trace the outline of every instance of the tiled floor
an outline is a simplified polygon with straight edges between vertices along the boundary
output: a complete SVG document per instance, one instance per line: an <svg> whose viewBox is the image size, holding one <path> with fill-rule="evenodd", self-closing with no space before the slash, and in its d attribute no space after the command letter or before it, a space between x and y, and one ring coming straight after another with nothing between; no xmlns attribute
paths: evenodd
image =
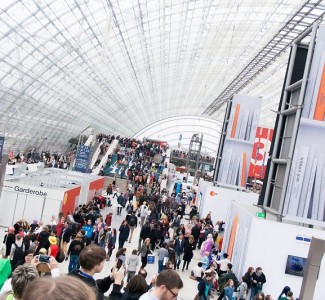
<svg viewBox="0 0 325 300"><path fill-rule="evenodd" d="M200 256L198 250L196 250L188 271L178 271L183 281L184 287L180 292L178 299L189 300L193 300L197 292L197 283L189 278L190 270L192 268L199 262ZM115 216L115 209L109 208L111 209L106 208L101 212L105 216L110 211L114 212L112 227L118 229L125 215L125 210L123 210L122 216ZM125 243L125 247L127 248L127 256L130 255L133 249L137 249L137 243L139 236L140 231L140 227L137 227L134 232L132 243ZM112 256L111 261L105 262L105 266L102 272L98 274L96 274L95 278L101 278L108 275L114 263L113 259L115 256L115 251ZM149 282L153 276L157 274L158 265L157 264L157 258L154 265L147 265L146 269L148 273L147 281ZM64 262L60 264L60 271L62 275L68 272L68 262ZM2 246L2 244L5 228L0 228L0 249Z"/></svg>

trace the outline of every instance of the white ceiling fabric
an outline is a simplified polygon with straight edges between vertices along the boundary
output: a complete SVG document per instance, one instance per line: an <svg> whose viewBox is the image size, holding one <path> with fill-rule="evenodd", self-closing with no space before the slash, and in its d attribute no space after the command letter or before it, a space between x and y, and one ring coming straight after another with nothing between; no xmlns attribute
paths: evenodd
<svg viewBox="0 0 325 300"><path fill-rule="evenodd" d="M306 1L300 0L247 0L243 1L233 0L224 1L210 0L151 0L0 0L0 135L6 135L5 148L12 149L41 145L59 149L66 145L69 139L76 136L87 126L92 126L98 132L120 134L131 137L146 126L167 118L182 116L200 116L216 97ZM269 67L244 90L246 94L262 96L266 100L261 120L262 125L272 126L275 116L268 111L278 105L287 57L285 53ZM213 118L223 121L222 108ZM266 80L271 81L271 88L266 84ZM272 81L267 74L274 74Z"/></svg>

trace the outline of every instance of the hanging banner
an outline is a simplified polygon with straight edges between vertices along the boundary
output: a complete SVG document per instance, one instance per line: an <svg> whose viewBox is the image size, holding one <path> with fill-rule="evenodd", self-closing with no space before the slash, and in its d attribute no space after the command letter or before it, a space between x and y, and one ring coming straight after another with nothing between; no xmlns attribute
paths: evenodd
<svg viewBox="0 0 325 300"><path fill-rule="evenodd" d="M2 136L0 136L0 160L1 158L4 145L4 137Z"/></svg>
<svg viewBox="0 0 325 300"><path fill-rule="evenodd" d="M76 158L75 167L75 171L85 173L87 173L89 164L89 161L91 148L90 146L80 145L78 147Z"/></svg>
<svg viewBox="0 0 325 300"><path fill-rule="evenodd" d="M263 180L265 176L266 167L273 135L273 129L260 127L257 127L255 139L252 154L248 173L248 177L252 178L254 180Z"/></svg>

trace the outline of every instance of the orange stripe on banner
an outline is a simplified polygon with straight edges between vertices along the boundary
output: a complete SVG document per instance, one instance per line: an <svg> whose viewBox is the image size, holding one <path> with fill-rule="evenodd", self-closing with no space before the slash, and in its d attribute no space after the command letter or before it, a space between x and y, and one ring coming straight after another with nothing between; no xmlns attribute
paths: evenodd
<svg viewBox="0 0 325 300"><path fill-rule="evenodd" d="M241 173L242 171L241 186L243 187L245 186L246 178L246 174L245 176L246 172L246 152L244 152L243 155L243 159L242 168Z"/></svg>
<svg viewBox="0 0 325 300"><path fill-rule="evenodd" d="M227 253L229 257L227 258L230 260L231 260L234 246L234 244L236 236L238 224L239 218L238 220L238 216L236 216L233 221L231 230L229 242L228 247Z"/></svg>
<svg viewBox="0 0 325 300"><path fill-rule="evenodd" d="M325 113L325 66L324 66L321 80L318 94L315 111L314 114L314 120L324 121Z"/></svg>
<svg viewBox="0 0 325 300"><path fill-rule="evenodd" d="M233 121L231 133L231 138L235 138L236 129L239 115L240 108L240 104L236 104L234 119Z"/></svg>

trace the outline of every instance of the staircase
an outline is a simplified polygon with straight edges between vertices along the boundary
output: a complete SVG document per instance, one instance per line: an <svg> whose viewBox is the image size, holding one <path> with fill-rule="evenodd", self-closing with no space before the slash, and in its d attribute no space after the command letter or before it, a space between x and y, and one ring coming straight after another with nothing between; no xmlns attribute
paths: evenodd
<svg viewBox="0 0 325 300"><path fill-rule="evenodd" d="M102 158L98 166L93 170L93 174L94 174L98 175L102 167L102 166L106 165L108 158L108 156L115 152L116 149L118 144L118 140L115 139L110 145L107 151L103 157Z"/></svg>
<svg viewBox="0 0 325 300"><path fill-rule="evenodd" d="M116 178L116 185L119 189L119 190L123 195L127 190L127 180L123 179ZM108 185L113 182L114 178L114 177L105 176L104 186L105 192L106 190Z"/></svg>

